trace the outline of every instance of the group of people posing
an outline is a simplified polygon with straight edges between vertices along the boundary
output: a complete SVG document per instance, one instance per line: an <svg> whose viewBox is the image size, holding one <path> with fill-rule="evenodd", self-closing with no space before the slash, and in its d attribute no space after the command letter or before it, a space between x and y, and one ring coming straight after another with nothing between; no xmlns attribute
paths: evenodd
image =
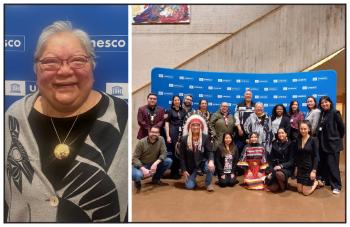
<svg viewBox="0 0 350 227"><path fill-rule="evenodd" d="M160 180L165 171L170 168L170 176L174 179L184 177L186 189L192 189L197 186L196 177L205 174L205 186L208 191L214 191L212 180L213 175L217 175L218 179L217 184L222 187L233 186L238 183L237 176L244 175L242 185L249 189L264 189L268 191L277 192L286 190L289 176L297 179L297 191L305 195L310 195L317 187L330 186L333 194L339 194L341 189L341 181L339 167L339 155L343 147L342 142L345 132L344 125L340 113L334 108L332 100L327 96L320 97L319 102L312 96L308 97L306 101L308 110L306 114L299 110L299 103L294 100L290 102L289 112L283 104L276 105L273 109L271 117L264 110L264 106L262 102L253 103L251 90L245 90L244 101L236 105L235 112L230 112L228 103L222 102L219 109L214 113L209 113L207 100L199 100L199 110L192 109L192 95L184 96L183 104L179 96L173 96L170 107L166 111L161 107L157 105L157 95L151 92L147 97L148 104L139 108L137 117L140 128L137 137L138 141L132 159L132 175L137 191L141 190L141 180L148 177L152 177L152 183L161 184Z"/></svg>

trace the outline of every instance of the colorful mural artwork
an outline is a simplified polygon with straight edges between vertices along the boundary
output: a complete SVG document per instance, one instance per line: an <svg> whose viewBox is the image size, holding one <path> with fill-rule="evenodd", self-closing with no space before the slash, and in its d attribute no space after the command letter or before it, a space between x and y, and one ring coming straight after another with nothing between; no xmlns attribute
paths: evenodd
<svg viewBox="0 0 350 227"><path fill-rule="evenodd" d="M177 24L190 23L190 5L155 5L147 4L145 5L136 5L132 6L133 24Z"/></svg>

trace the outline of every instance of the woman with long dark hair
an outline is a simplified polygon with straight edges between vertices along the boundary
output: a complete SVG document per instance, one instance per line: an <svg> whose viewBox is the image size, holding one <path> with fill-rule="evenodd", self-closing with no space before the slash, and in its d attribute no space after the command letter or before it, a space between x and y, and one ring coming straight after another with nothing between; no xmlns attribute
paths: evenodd
<svg viewBox="0 0 350 227"><path fill-rule="evenodd" d="M345 130L344 126L340 112L334 109L332 100L327 96L322 96L319 101L319 106L321 110L321 115L318 126L318 132L317 132L320 144L320 163L319 170L320 178L325 181L326 185L329 184L334 194L339 194L341 189L341 181L339 167L339 158L340 152L343 148L342 140L344 136Z"/></svg>
<svg viewBox="0 0 350 227"><path fill-rule="evenodd" d="M168 152L171 152L173 161L171 168L171 176L173 179L177 179L181 178L181 176L179 172L180 166L180 162L178 158L176 157L175 152L175 146L182 128L183 122L183 120L186 114L186 111L182 108L181 101L180 97L176 95L172 97L172 102L170 108L166 111L165 128L167 146Z"/></svg>
<svg viewBox="0 0 350 227"><path fill-rule="evenodd" d="M311 128L312 134L314 137L316 134L316 130L319 120L321 112L317 107L317 102L314 96L308 96L306 102L308 111L307 111L305 119L309 121L311 125L312 129Z"/></svg>
<svg viewBox="0 0 350 227"><path fill-rule="evenodd" d="M294 154L291 141L288 140L287 130L283 128L278 128L276 139L273 143L271 152L268 156L269 168L271 169L271 173L267 177L265 181L268 190L273 191L271 192L283 191L287 188L288 178L292 175L293 171L294 163Z"/></svg>
<svg viewBox="0 0 350 227"><path fill-rule="evenodd" d="M290 137L291 141L295 141L298 137L299 131L298 125L300 121L304 120L304 114L299 109L299 105L297 101L296 100L292 100L290 103L288 115L289 115L291 128L290 135Z"/></svg>
<svg viewBox="0 0 350 227"><path fill-rule="evenodd" d="M239 157L238 151L236 146L233 141L233 137L232 134L228 133L224 133L222 142L218 147L216 152L215 153L215 165L218 175L219 186L224 187L228 186L233 187L235 183L236 179L236 167Z"/></svg>

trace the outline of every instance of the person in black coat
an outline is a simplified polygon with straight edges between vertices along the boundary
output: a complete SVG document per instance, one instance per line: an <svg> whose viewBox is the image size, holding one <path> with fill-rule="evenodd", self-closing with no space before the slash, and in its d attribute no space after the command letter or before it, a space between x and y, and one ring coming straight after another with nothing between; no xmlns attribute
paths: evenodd
<svg viewBox="0 0 350 227"><path fill-rule="evenodd" d="M326 184L329 184L334 194L339 194L341 189L341 181L339 167L339 158L340 152L343 148L342 140L344 136L345 130L343 122L341 116L339 112L333 108L333 103L328 96L322 96L319 101L319 107L321 110L321 115L318 126L317 134L319 139L320 145L320 160L319 169L320 179L324 180Z"/></svg>
<svg viewBox="0 0 350 227"><path fill-rule="evenodd" d="M239 154L236 146L233 142L233 138L231 134L229 133L224 133L222 143L218 146L217 150L215 153L215 164L216 170L218 174L218 182L220 187L224 187L228 186L233 187L236 182L236 166L239 158Z"/></svg>
<svg viewBox="0 0 350 227"><path fill-rule="evenodd" d="M318 185L318 180L317 182L316 177L318 162L319 143L317 138L311 136L311 131L312 127L309 121L305 120L299 121L299 135L296 141L296 146L297 146L295 158L295 162L297 167L297 188L298 192L305 195L309 195L314 192Z"/></svg>
<svg viewBox="0 0 350 227"><path fill-rule="evenodd" d="M274 192L281 191L285 191L288 183L288 178L293 174L294 164L294 155L295 155L292 142L288 140L287 130L283 128L278 128L277 133L276 139L273 143L271 152L268 156L269 167L271 171L267 177L265 182L269 191Z"/></svg>
<svg viewBox="0 0 350 227"><path fill-rule="evenodd" d="M175 146L176 144L179 140L179 136L182 129L183 123L184 117L185 119L186 111L182 108L181 101L181 100L179 96L176 95L172 97L172 102L170 108L166 111L165 118L165 126L166 142L168 153L171 153L171 157L173 161L171 168L171 172L170 174L171 178L176 179L180 179L181 177L180 172L179 174L180 165L180 161L176 155L175 154Z"/></svg>
<svg viewBox="0 0 350 227"><path fill-rule="evenodd" d="M273 109L271 118L272 126L272 133L274 134L274 138L277 139L277 130L280 128L284 128L287 135L290 135L290 127L291 129L290 123L290 119L287 114L287 112L285 106L281 104L276 104Z"/></svg>

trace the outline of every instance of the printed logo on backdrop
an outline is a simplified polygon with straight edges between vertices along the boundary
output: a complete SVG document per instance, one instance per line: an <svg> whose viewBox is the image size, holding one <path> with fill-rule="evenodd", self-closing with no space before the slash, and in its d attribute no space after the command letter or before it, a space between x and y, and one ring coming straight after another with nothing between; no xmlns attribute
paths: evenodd
<svg viewBox="0 0 350 227"><path fill-rule="evenodd" d="M218 82L221 83L229 83L233 81L229 79L220 79L222 78L218 79Z"/></svg>
<svg viewBox="0 0 350 227"><path fill-rule="evenodd" d="M5 80L5 95L8 96L25 96L26 94L26 86L25 88L26 82L22 80Z"/></svg>
<svg viewBox="0 0 350 227"><path fill-rule="evenodd" d="M264 87L264 89L262 90L267 91L278 91L278 87Z"/></svg>
<svg viewBox="0 0 350 227"><path fill-rule="evenodd" d="M250 83L250 80L242 79L238 79L237 78L236 83Z"/></svg>
<svg viewBox="0 0 350 227"><path fill-rule="evenodd" d="M25 35L5 35L4 46L5 47L4 50L7 51L12 51L25 52Z"/></svg>
<svg viewBox="0 0 350 227"><path fill-rule="evenodd" d="M254 83L269 83L268 80L254 80Z"/></svg>
<svg viewBox="0 0 350 227"><path fill-rule="evenodd" d="M316 90L317 88L317 86L302 86L302 90Z"/></svg>
<svg viewBox="0 0 350 227"><path fill-rule="evenodd" d="M275 79L274 78L273 83L286 83L289 82L285 79L281 80L282 79Z"/></svg>
<svg viewBox="0 0 350 227"><path fill-rule="evenodd" d="M194 78L193 77L179 76L179 80L194 80Z"/></svg>
<svg viewBox="0 0 350 227"><path fill-rule="evenodd" d="M199 76L198 81L203 82L211 82L214 80L211 78L204 78L200 77Z"/></svg>
<svg viewBox="0 0 350 227"><path fill-rule="evenodd" d="M227 87L227 91L240 91L241 89L242 88L236 87Z"/></svg>
<svg viewBox="0 0 350 227"><path fill-rule="evenodd" d="M313 77L312 80L313 81L328 80L328 77L326 76L322 77Z"/></svg>
<svg viewBox="0 0 350 227"><path fill-rule="evenodd" d="M293 83L302 82L307 82L307 78L293 78L292 81Z"/></svg>
<svg viewBox="0 0 350 227"><path fill-rule="evenodd" d="M180 84L176 84L170 83L167 85L171 88L184 88L184 86Z"/></svg>
<svg viewBox="0 0 350 227"><path fill-rule="evenodd" d="M91 42L96 52L126 52L128 51L127 40L128 36L126 35L90 35Z"/></svg>
<svg viewBox="0 0 350 227"><path fill-rule="evenodd" d="M123 99L128 99L128 84L126 83L106 83L106 93Z"/></svg>
<svg viewBox="0 0 350 227"><path fill-rule="evenodd" d="M227 95L217 95L218 100L219 99L222 99L231 98L231 96Z"/></svg>
<svg viewBox="0 0 350 227"><path fill-rule="evenodd" d="M203 89L203 86L191 85L189 85L189 89Z"/></svg>
<svg viewBox="0 0 350 227"><path fill-rule="evenodd" d="M158 91L158 95L161 96L172 96L170 97L174 96L174 93L172 92L170 92Z"/></svg>
<svg viewBox="0 0 350 227"><path fill-rule="evenodd" d="M261 90L257 87L248 87L244 90L249 90L253 92L253 91L257 91Z"/></svg>
<svg viewBox="0 0 350 227"><path fill-rule="evenodd" d="M222 90L222 87L216 86L208 86L208 90Z"/></svg>
<svg viewBox="0 0 350 227"><path fill-rule="evenodd" d="M297 87L283 87L282 90L285 91L293 90L297 90Z"/></svg>
<svg viewBox="0 0 350 227"><path fill-rule="evenodd" d="M214 96L210 94L198 94L198 97L202 99L208 98L212 98Z"/></svg>
<svg viewBox="0 0 350 227"><path fill-rule="evenodd" d="M273 99L287 99L287 96L285 95L273 95Z"/></svg>
<svg viewBox="0 0 350 227"><path fill-rule="evenodd" d="M158 77L161 78L167 78L172 79L175 77L173 76L166 75L162 74L159 74Z"/></svg>

